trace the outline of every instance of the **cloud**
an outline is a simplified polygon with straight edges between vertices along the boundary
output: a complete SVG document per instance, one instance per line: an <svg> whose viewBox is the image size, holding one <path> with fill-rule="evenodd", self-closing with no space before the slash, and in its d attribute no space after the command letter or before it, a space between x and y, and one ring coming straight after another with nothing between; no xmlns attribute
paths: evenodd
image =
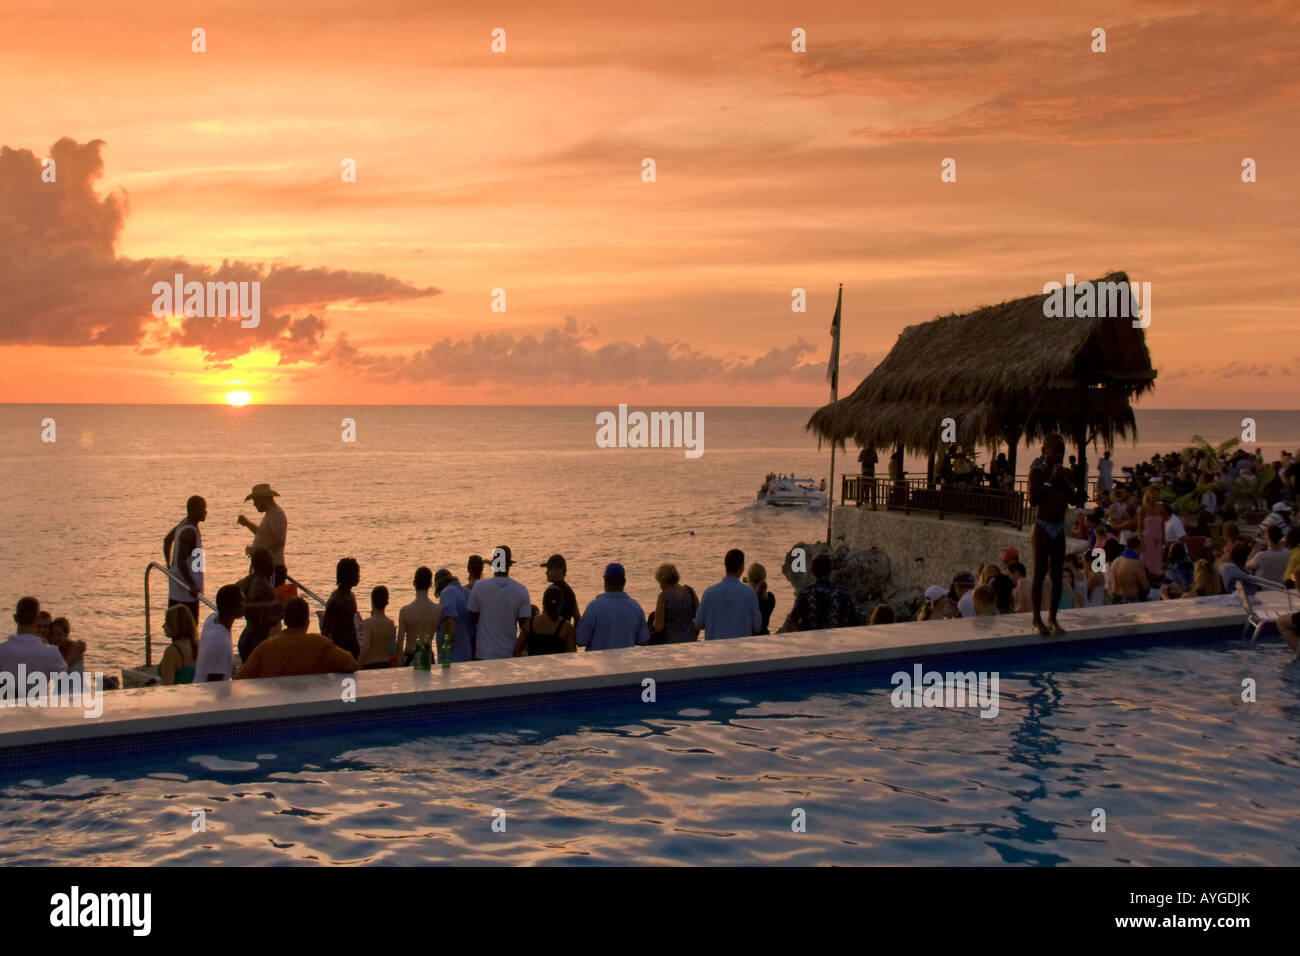
<svg viewBox="0 0 1300 956"><path fill-rule="evenodd" d="M1159 373L1158 384L1168 385L1188 381L1203 383L1237 379L1279 378L1288 383L1300 375L1300 355L1289 360L1270 363L1252 361L1234 360L1208 369L1198 363Z"/></svg>
<svg viewBox="0 0 1300 956"><path fill-rule="evenodd" d="M0 147L0 344L33 344L58 346L133 345L146 354L168 346L200 347L208 362L226 362L256 348L269 346L279 350L282 362L303 360L313 355L325 331L325 321L316 314L294 315L305 310L324 311L330 304L386 302L437 295L437 288L420 288L379 273L233 261L215 268L181 258L132 259L117 255L116 247L130 206L125 192L98 197L94 184L103 177L102 139L81 144L64 137L50 148L57 180L44 183L41 162L31 151ZM257 328L243 329L239 318L183 317L174 328L152 315L154 282L171 282L177 272L188 281L260 281L262 320Z"/></svg>
<svg viewBox="0 0 1300 956"><path fill-rule="evenodd" d="M975 138L1004 138L1113 147L1117 142L1222 141L1257 128L1256 110L1294 106L1299 91L1294 80L1300 65L1300 17L1283 3L1245 9L1179 4L1183 9L1126 21L1050 20L1032 28L1034 32L983 30L956 35L890 33L866 41L840 40L818 44L791 66L806 87L799 95L848 95L921 105L902 114L925 119L905 124L885 119L856 131L856 135L878 141L946 141ZM1107 28L1107 52L1091 52L1091 29L1099 25Z"/></svg>
<svg viewBox="0 0 1300 956"><path fill-rule="evenodd" d="M826 358L807 356L825 352L801 339L789 346L772 348L759 356L717 356L702 352L683 341L664 341L648 335L639 343L624 341L592 344L599 331L593 326L583 327L570 315L561 327L539 334L481 333L462 339L443 338L427 348L405 356L365 353L340 334L320 356L321 361L380 383L407 384L435 381L469 385L490 381L530 387L629 384L751 384L765 382L814 383L825 378ZM843 381L864 376L875 363L860 352L842 356L841 375Z"/></svg>

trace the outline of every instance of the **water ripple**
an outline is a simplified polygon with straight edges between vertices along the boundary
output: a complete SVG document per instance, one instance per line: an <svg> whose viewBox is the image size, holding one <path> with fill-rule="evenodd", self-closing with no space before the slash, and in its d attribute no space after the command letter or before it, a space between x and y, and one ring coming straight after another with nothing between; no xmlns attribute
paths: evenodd
<svg viewBox="0 0 1300 956"><path fill-rule="evenodd" d="M1 862L31 864L539 864L712 864L1173 865L1300 864L1293 823L1300 778L1300 670L1283 664L1275 645L1120 650L1092 659L1038 659L1028 668L1001 671L1000 716L983 719L974 711L894 709L883 677L745 687L744 696L676 695L671 703L561 715L529 714L526 730L503 720L459 727L366 728L300 743L286 741L213 753L149 752L81 774L0 777ZM1258 681L1258 703L1242 704L1238 674ZM1105 811L1105 832L1093 830L1097 810Z"/></svg>

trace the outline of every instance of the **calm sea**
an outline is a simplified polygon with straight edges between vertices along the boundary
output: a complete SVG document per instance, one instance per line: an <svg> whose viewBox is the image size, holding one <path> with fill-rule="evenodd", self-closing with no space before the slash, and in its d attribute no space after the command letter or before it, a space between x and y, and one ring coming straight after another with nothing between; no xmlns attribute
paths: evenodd
<svg viewBox="0 0 1300 956"><path fill-rule="evenodd" d="M722 555L733 546L765 565L778 600L775 620L783 620L794 596L778 569L792 544L825 536L825 513L756 508L755 494L768 471L827 477L829 456L803 428L811 410L783 408L705 408L704 456L689 460L681 449L598 449L594 407L293 407L0 405L0 432L6 452L0 460L0 605L9 608L21 595L34 594L56 615L70 618L74 637L88 641L87 669L109 672L144 661L143 574L149 560L161 560L161 539L183 516L186 497L198 493L208 499L209 517L203 528L209 595L245 574L250 533L236 523L238 514L257 515L244 497L256 482L271 482L290 520L287 559L291 574L316 592L329 593L337 558L351 554L362 566L361 594L382 583L392 591L392 612L412 597L411 579L416 566L449 567L464 579L466 557L507 543L518 561L514 573L538 600L545 582L541 564L555 550L567 555L570 581L583 603L599 592L604 564L618 560L627 567L629 593L649 608L659 592L652 575L660 561L676 562L684 581L699 590L721 577ZM1140 441L1115 450L1119 466L1185 445L1196 432L1215 442L1239 434L1244 415L1253 417L1266 455L1300 446L1300 420L1293 412L1137 411ZM166 578L152 576L155 638L166 603ZM342 442L342 419L356 420L356 443ZM55 419L56 442L42 442L42 419ZM836 472L857 469L840 455Z"/></svg>

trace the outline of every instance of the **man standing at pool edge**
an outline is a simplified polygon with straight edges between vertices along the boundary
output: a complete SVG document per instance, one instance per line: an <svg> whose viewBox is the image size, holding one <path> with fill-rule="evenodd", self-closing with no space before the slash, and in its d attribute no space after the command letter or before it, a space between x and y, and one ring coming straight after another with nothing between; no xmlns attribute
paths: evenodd
<svg viewBox="0 0 1300 956"><path fill-rule="evenodd" d="M1031 538L1033 554L1032 602L1033 606L1032 630L1042 636L1065 634L1064 630L1057 622L1057 609L1060 599L1066 542L1065 512L1068 505L1082 503L1082 493L1072 482L1063 465L1065 442L1060 433L1051 433L1044 438L1041 460L1032 466L1029 477L1029 504L1038 508ZM1050 567L1051 577L1051 602L1047 624L1043 622L1041 615L1043 583Z"/></svg>
<svg viewBox="0 0 1300 956"><path fill-rule="evenodd" d="M530 598L527 589L519 582L509 577L509 569L514 564L511 550L508 546L502 545L494 549L491 564L493 576L479 581L470 593L467 607L475 637L475 660L511 658L520 629L531 620Z"/></svg>

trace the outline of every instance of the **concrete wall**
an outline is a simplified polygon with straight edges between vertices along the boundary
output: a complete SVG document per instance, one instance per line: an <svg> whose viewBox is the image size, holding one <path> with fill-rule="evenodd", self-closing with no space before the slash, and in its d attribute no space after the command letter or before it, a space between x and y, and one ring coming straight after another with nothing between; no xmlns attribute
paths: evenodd
<svg viewBox="0 0 1300 956"><path fill-rule="evenodd" d="M894 587L924 587L934 584L948 585L956 573L965 570L977 575L983 563L999 563L1002 550L1010 546L1019 550L1023 564L1030 568L1029 529L1019 531L1007 525L990 524L984 527L978 520L950 517L941 520L933 515L915 512L911 514L852 506L837 506L833 515L832 541L836 546L843 544L856 548L877 547L889 557L891 564L891 582Z"/></svg>

